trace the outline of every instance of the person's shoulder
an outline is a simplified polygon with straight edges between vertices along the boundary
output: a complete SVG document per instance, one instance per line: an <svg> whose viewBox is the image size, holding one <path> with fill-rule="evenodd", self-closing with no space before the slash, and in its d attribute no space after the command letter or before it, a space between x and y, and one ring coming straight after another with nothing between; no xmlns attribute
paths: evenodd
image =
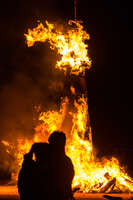
<svg viewBox="0 0 133 200"><path fill-rule="evenodd" d="M66 154L65 156L65 160L69 165L73 165L72 161Z"/></svg>
<svg viewBox="0 0 133 200"><path fill-rule="evenodd" d="M66 155L65 154L65 158L68 162L72 162L71 161L70 157L69 157Z"/></svg>

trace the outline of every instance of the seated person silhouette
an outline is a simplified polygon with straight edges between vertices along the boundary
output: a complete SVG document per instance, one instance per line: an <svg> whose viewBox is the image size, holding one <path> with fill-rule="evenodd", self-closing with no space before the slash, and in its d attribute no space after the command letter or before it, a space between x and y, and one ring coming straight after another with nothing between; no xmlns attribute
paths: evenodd
<svg viewBox="0 0 133 200"><path fill-rule="evenodd" d="M51 188L50 186L51 192L50 191L51 196L51 199L66 200L73 199L72 187L72 181L74 177L74 168L71 160L67 155L66 157L65 151L66 137L64 133L62 132L55 131L50 135L48 140L49 142L51 153L51 157L50 162L51 162L50 166L50 170L51 172L49 178L50 176Z"/></svg>
<svg viewBox="0 0 133 200"><path fill-rule="evenodd" d="M24 159L21 170L20 170L18 178L18 191L20 195L20 199L23 200L41 199L42 197L42 195L46 197L48 193L48 187L49 189L47 182L48 184L48 174L49 166L48 168L49 150L49 145L46 143L34 143L31 148L31 149L28 153L24 155ZM32 158L33 158L33 153L35 153L35 158L36 158L35 162Z"/></svg>

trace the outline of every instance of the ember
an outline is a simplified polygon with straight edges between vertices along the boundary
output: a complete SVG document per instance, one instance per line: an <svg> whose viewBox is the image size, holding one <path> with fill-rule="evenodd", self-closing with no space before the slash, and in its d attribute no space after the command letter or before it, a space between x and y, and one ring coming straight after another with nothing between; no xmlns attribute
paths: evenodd
<svg viewBox="0 0 133 200"><path fill-rule="evenodd" d="M71 96L73 97L72 100L67 97L62 100L61 105L59 110L50 110L46 112L41 112L39 118L40 123L35 129L35 134L32 140L23 139L19 139L17 144L10 144L6 141L3 141L3 143L7 148L8 153L12 152L14 148L18 150L15 156L18 166L20 166L22 162L24 154L29 151L30 148L33 143L41 141L46 142L50 134L55 130L62 130L66 132L67 140L66 151L67 155L71 158L74 165L75 171L75 176L73 182L73 187L79 187L81 192L112 192L116 191L120 192L133 191L133 179L128 176L124 169L120 166L119 162L116 158L112 157L110 160L105 158L98 160L94 155L93 148L91 127L90 122L87 103L87 98L84 94L76 95L76 89L71 86L70 89ZM45 42L47 39L50 44L52 49L56 48L58 53L61 57L59 61L58 60L55 67L66 72L69 67L71 74L78 75L80 74L85 75L85 69L89 69L91 65L91 62L87 54L87 45L84 41L89 39L89 34L83 30L83 26L79 22L75 21L68 21L71 26L66 32L59 30L57 26L46 22L46 28L41 22L37 27L32 30L28 30L28 34L25 34L27 40L27 44L30 48L37 41L41 42ZM69 133L65 126L65 122L66 118L69 118L69 125L67 122L67 126L70 126L71 131Z"/></svg>

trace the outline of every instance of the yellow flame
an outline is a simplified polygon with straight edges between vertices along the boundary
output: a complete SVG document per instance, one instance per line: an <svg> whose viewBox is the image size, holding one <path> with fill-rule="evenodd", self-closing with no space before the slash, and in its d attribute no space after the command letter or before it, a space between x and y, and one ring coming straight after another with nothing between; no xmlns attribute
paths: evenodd
<svg viewBox="0 0 133 200"><path fill-rule="evenodd" d="M71 131L66 133L67 139L66 150L66 154L71 158L74 165L75 172L75 176L73 182L73 187L79 185L81 192L104 192L106 188L106 192L110 192L112 189L116 191L122 191L124 192L129 191L133 191L133 179L128 176L124 169L120 166L119 162L116 158L112 157L111 159L104 158L100 160L93 154L93 150L92 135L89 116L88 114L87 99L83 96L77 98L75 90L72 86L70 89L76 100L74 102L70 101L66 98L62 101L61 105L60 110L56 111L54 110L50 110L47 112L42 112L39 117L40 124L35 128L35 134L32 140L24 139L18 139L17 144L13 144L3 140L3 144L7 147L7 152L12 154L16 159L17 165L21 166L24 154L28 152L34 142L47 142L49 136L53 131L58 130L63 130L65 119L69 116L72 122L67 126L71 126ZM62 31L57 28L57 26L50 24L46 21L46 27L40 23L37 27L32 30L28 29L28 34L25 34L27 41L27 46L33 46L36 41L45 42L47 39L50 44L52 49L56 49L58 53L61 57L56 63L56 67L65 71L69 68L72 74L78 75L80 73L84 74L86 68L90 68L91 62L87 54L87 45L84 41L89 39L89 35L83 30L83 26L77 21L68 21L72 28L66 31ZM107 187L107 186L110 181L114 181L112 187ZM16 172L20 168L15 166Z"/></svg>
<svg viewBox="0 0 133 200"><path fill-rule="evenodd" d="M74 165L75 172L75 176L73 182L73 187L78 185L81 191L86 192L102 192L107 183L114 178L116 178L115 186L113 190L126 192L127 191L133 191L133 180L127 174L124 169L125 168L120 167L119 161L113 157L110 159L104 158L101 160L99 160L94 156L93 151L92 136L89 118L88 114L87 99L83 96L76 101L76 99L73 104L74 108L68 113L72 117L72 123L71 132L66 134L67 138L66 150L66 154L71 158ZM49 136L54 130L58 130L62 129L62 125L65 118L68 114L66 111L69 106L69 102L67 98L62 101L61 107L59 111L50 111L41 113L39 117L40 123L35 130L36 132L34 137L32 140L24 139L20 139L17 141L17 145L14 146L6 141L2 141L4 143L11 154L13 147L16 153L14 155L16 158L18 166L21 166L24 154L29 151L31 147L34 142L41 142L39 141L47 142ZM105 173L108 173L109 178L106 177ZM112 189L110 188L107 190L109 191ZM17 170L20 168L16 168Z"/></svg>
<svg viewBox="0 0 133 200"><path fill-rule="evenodd" d="M28 29L28 34L25 34L27 42L28 47L33 46L35 42L45 42L47 39L51 46L51 49L56 49L58 53L60 56L60 60L57 61L56 66L57 69L62 69L65 73L69 67L72 74L76 74L77 75L80 73L84 74L85 70L85 69L89 69L91 65L91 61L89 57L88 56L87 50L88 46L85 42L85 41L90 39L90 38L89 34L85 31L84 32L83 27L80 22L69 20L69 24L72 28L66 31L60 31L56 25L48 23L48 21L46 21L46 28L41 22L36 28L32 29L34 30Z"/></svg>

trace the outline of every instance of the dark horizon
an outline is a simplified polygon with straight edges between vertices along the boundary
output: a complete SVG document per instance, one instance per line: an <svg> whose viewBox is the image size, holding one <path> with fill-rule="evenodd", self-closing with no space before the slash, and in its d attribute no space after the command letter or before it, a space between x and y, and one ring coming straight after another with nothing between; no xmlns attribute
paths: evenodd
<svg viewBox="0 0 133 200"><path fill-rule="evenodd" d="M131 37L129 18L129 2L111 1L83 1L77 0L77 19L82 20L86 31L90 34L90 38L88 52L92 60L92 68L86 71L86 80L88 96L88 106L91 120L93 135L93 142L97 150L98 156L112 156L116 155L123 165L128 166L130 172L133 176L132 169L133 137L132 133L131 92L132 86L130 54L131 49L130 45ZM26 46L24 34L28 28L33 28L39 19L43 23L46 19L51 22L67 23L68 19L74 19L73 4L73 0L63 1L59 0L49 1L19 1L6 1L2 2L1 11L1 55L0 78L0 108L1 132L0 139L13 138L14 130L16 131L14 137L20 136L23 132L32 134L33 128L33 105L45 103L45 97L44 93L47 93L47 86L50 81L45 77L50 76L51 68L51 62L55 62L56 57L56 53L50 51L47 44L41 44L30 49ZM50 67L46 70L41 68L44 66L50 64ZM120 70L122 74L121 83L121 94L120 91ZM3 155L0 161L0 166L2 166L3 159ZM3 148L2 156L5 150Z"/></svg>

